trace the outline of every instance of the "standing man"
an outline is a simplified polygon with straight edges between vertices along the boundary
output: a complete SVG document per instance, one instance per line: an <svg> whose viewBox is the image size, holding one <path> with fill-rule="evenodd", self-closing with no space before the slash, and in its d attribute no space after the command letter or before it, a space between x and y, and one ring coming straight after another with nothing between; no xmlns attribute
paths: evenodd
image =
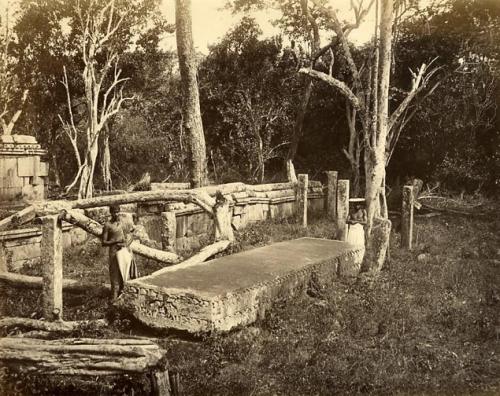
<svg viewBox="0 0 500 396"><path fill-rule="evenodd" d="M109 247L109 268L111 288L112 299L116 299L122 291L125 281L127 280L132 260L132 255L128 248L132 240L131 233L134 229L133 225L123 221L120 217L120 209L119 205L114 205L110 207L111 220L105 224L103 231L103 237L102 244Z"/></svg>
<svg viewBox="0 0 500 396"><path fill-rule="evenodd" d="M348 231L347 242L357 246L363 246L364 248L365 242L364 227L367 222L367 213L362 204L358 202L355 206L355 211L350 213L349 214L347 222L349 225Z"/></svg>

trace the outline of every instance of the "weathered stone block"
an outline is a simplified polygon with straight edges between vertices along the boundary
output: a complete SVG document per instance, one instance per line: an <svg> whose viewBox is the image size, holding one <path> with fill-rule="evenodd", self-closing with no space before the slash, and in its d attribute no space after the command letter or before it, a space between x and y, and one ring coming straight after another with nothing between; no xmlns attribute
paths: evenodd
<svg viewBox="0 0 500 396"><path fill-rule="evenodd" d="M347 243L329 240L310 238L301 238L247 251L179 269L174 266L163 269L149 276L131 281L126 286L120 303L141 321L154 328L173 328L190 332L227 331L237 326L246 325L265 315L277 297L288 297L301 293L306 289L313 278L328 287L338 275L355 273L359 267L358 250ZM164 313L151 303L163 300ZM139 289L142 298L138 298L135 289ZM157 297L151 297L151 290L155 292Z"/></svg>
<svg viewBox="0 0 500 396"><path fill-rule="evenodd" d="M57 216L47 216L42 218L42 237L40 246L41 248L41 254L43 274L43 286L42 290L43 306L43 315L46 320L52 320L62 318L62 311L63 307L62 303L63 257L63 249L62 226L61 222Z"/></svg>
<svg viewBox="0 0 500 396"><path fill-rule="evenodd" d="M176 246L176 234L177 222L176 218L175 213L171 212L161 212L161 240L163 249L169 249L175 252Z"/></svg>
<svg viewBox="0 0 500 396"><path fill-rule="evenodd" d="M338 234L337 236L339 240L346 241L347 237L347 232L348 228L346 223L348 218L349 212L349 180L338 180L337 189L337 226Z"/></svg>

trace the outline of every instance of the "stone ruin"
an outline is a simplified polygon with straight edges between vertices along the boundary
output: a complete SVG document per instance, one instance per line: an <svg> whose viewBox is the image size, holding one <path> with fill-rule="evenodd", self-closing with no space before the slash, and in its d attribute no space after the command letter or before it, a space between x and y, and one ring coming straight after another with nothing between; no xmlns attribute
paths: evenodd
<svg viewBox="0 0 500 396"><path fill-rule="evenodd" d="M34 136L20 135L0 135L0 202L5 203L16 203L27 201L44 200L46 193L48 170L48 164L42 159L47 155L47 151L41 148Z"/></svg>

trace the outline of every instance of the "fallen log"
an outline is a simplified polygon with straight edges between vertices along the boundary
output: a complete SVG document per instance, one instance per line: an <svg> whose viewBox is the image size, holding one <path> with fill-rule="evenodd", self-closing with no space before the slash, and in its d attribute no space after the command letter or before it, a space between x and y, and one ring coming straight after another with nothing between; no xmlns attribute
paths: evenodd
<svg viewBox="0 0 500 396"><path fill-rule="evenodd" d="M32 205L25 208L20 211L13 214L1 220L0 221L0 230L4 230L8 228L12 225L13 226L18 226L26 223L32 220L36 216L35 206Z"/></svg>
<svg viewBox="0 0 500 396"><path fill-rule="evenodd" d="M207 246L200 250L197 254L182 262L178 264L168 267L163 268L157 271L146 277L140 278L141 282L142 281L147 278L151 277L167 272L175 271L195 265L202 263L210 257L225 250L232 243L227 240L222 240ZM135 282L132 279L131 283Z"/></svg>
<svg viewBox="0 0 500 396"><path fill-rule="evenodd" d="M281 189L283 190L271 191L267 192L266 194L267 198L274 199L274 198L291 197L295 198L296 194L295 190L293 189Z"/></svg>
<svg viewBox="0 0 500 396"><path fill-rule="evenodd" d="M22 275L9 272L4 272L0 271L0 282L9 286L18 288L37 289L41 289L43 284L42 277ZM79 293L89 291L101 294L105 294L109 292L110 286L106 284L102 285L93 284L70 279L63 279L63 291Z"/></svg>
<svg viewBox="0 0 500 396"><path fill-rule="evenodd" d="M60 217L65 221L81 228L93 235L97 237L102 237L103 227L100 223L86 216L78 210L63 210ZM128 246L133 252L145 257L169 264L177 263L181 261L181 257L174 253L152 248L142 244L138 241L135 240Z"/></svg>
<svg viewBox="0 0 500 396"><path fill-rule="evenodd" d="M33 373L39 375L73 375L90 376L117 375L137 373L143 373L160 368L164 364L165 352L156 344L150 341L139 339L76 339L44 340L28 338L8 338L0 339L0 361L2 365L23 373Z"/></svg>
<svg viewBox="0 0 500 396"><path fill-rule="evenodd" d="M281 190L292 189L295 187L296 183L286 182L282 182L284 183L274 183L255 185L249 185L248 188L256 192L261 192L276 191Z"/></svg>
<svg viewBox="0 0 500 396"><path fill-rule="evenodd" d="M230 183L218 185L214 185L201 187L191 190L195 192L201 192L213 196L219 191L224 195L233 194L233 193L242 192L246 191L248 187L247 185L241 182L233 182L235 183Z"/></svg>
<svg viewBox="0 0 500 396"><path fill-rule="evenodd" d="M14 218L15 214L13 215L11 215L1 220L0 221L0 231L3 230L7 229L12 223L12 219Z"/></svg>
<svg viewBox="0 0 500 396"><path fill-rule="evenodd" d="M134 203L142 203L154 201L195 203L196 204L212 215L215 201L212 197L202 190L159 190L153 191L135 192L124 194L69 201L60 200L56 201L44 201L33 203L34 209L37 216L42 216L56 214L63 210L80 209L84 209Z"/></svg>
<svg viewBox="0 0 500 396"><path fill-rule="evenodd" d="M178 189L176 190L182 189L180 190L186 189L190 189L190 185L189 183L185 183L179 182L180 183L172 182L174 183L163 182L157 183L153 182L152 184L151 182L151 189L152 191L166 189Z"/></svg>
<svg viewBox="0 0 500 396"><path fill-rule="evenodd" d="M444 213L460 215L465 216L478 217L489 216L489 212L476 212L464 211L455 209L447 208L442 208L434 207L430 205L426 204L422 204L422 208L423 208L430 211Z"/></svg>
<svg viewBox="0 0 500 396"><path fill-rule="evenodd" d="M12 223L14 226L18 226L27 223L35 218L36 213L35 210L35 206L31 205L14 214L12 219Z"/></svg>
<svg viewBox="0 0 500 396"><path fill-rule="evenodd" d="M27 330L34 330L46 332L70 333L82 326L94 325L97 326L107 326L108 324L107 320L103 319L78 321L45 321L28 318L12 317L8 317L0 319L0 328L7 330L15 328L21 328Z"/></svg>

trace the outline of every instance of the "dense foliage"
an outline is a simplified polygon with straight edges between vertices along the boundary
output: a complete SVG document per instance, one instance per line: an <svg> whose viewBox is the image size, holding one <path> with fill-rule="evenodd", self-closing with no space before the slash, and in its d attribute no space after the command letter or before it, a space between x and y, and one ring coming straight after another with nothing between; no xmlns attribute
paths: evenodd
<svg viewBox="0 0 500 396"><path fill-rule="evenodd" d="M407 111L408 118L388 171L388 185L411 176L442 183L450 188L464 191L495 190L499 185L500 163L499 140L500 121L496 111L499 100L500 4L494 0L457 0L422 9L415 9L398 24L393 63L392 85L410 89L409 70L434 59L433 65L441 68L435 80L440 82L431 95L421 95ZM279 180L284 177L283 161L290 139L305 78L296 72L308 56L300 9L291 1L279 1L283 15L278 24L284 29L281 37L263 37L255 21L246 16L204 55L199 54L199 84L202 114L207 144L208 168L211 182ZM147 170L154 180L187 180L188 170L186 140L182 128L177 60L175 53L162 49L161 40L173 31L158 11L159 2L155 0L137 0L133 3L117 1L117 10L128 16L114 43L120 50L120 65L127 80L127 94L135 96L110 123L111 168L115 187L124 187L135 181ZM13 40L9 48L11 62L9 66L15 75L17 97L27 88L29 95L14 133L33 134L50 151L51 179L62 186L69 182L74 174L76 165L69 142L62 132L58 114L67 114L66 93L61 82L64 65L68 70L75 112L84 129L83 89L80 74L78 31L74 27L74 1L35 1L19 0L17 17L12 27ZM313 179L326 169L338 169L343 177L350 177L349 164L342 152L348 141L345 100L320 83L316 83L305 116L303 134L294 163L299 172L308 172ZM239 10L255 6L263 7L269 2L237 1ZM392 90L392 101L394 108L404 96L404 91ZM328 67L330 60L328 52L318 63ZM335 56L334 68L341 69L343 65L340 56Z"/></svg>

